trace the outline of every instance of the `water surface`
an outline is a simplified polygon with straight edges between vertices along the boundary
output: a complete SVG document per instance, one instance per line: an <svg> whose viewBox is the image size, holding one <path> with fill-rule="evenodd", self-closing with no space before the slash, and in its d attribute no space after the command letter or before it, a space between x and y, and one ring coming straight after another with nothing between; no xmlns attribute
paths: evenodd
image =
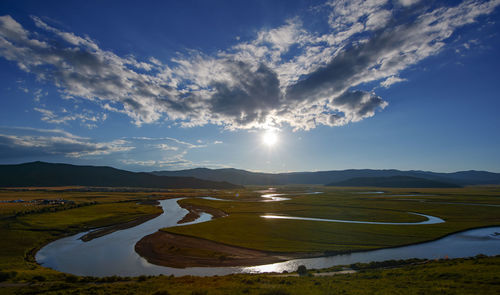
<svg viewBox="0 0 500 295"><path fill-rule="evenodd" d="M261 218L274 219L278 219L299 220L312 221L327 222L346 223L363 224L367 224L390 225L418 225L431 224L444 223L445 221L441 218L429 215L421 214L422 213L406 212L414 215L424 216L427 220L419 222L382 222L368 221L348 220L328 219L316 218L302 217L298 217L282 215L262 215Z"/></svg>
<svg viewBox="0 0 500 295"><path fill-rule="evenodd" d="M285 262L252 267L245 268L244 271L253 273L272 272L295 271L299 265L304 265L309 269L318 269L341 265L347 265L355 263L366 263L378 261L418 258L424 259L453 258L471 257L479 254L490 255L500 255L500 235L494 234L500 232L500 226L493 227L474 229L450 235L434 241L418 244L393 248L365 251L327 257L291 260Z"/></svg>
<svg viewBox="0 0 500 295"><path fill-rule="evenodd" d="M54 241L41 249L36 255L36 261L44 266L58 270L78 275L107 276L115 275L126 276L136 276L146 274L155 274L166 273L163 268L149 263L135 252L134 246L142 237L154 233L160 228L178 226L177 222L183 218L189 211L177 205L178 198L159 201L165 213L153 219L134 227L114 232L87 242L83 242L79 238L88 232L81 233ZM197 220L182 225L208 221L213 217L207 213L202 213Z"/></svg>

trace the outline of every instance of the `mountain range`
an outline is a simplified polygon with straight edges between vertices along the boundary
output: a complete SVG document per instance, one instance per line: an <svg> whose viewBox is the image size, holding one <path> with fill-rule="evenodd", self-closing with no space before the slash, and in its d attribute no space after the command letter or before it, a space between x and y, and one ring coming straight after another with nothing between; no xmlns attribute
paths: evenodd
<svg viewBox="0 0 500 295"><path fill-rule="evenodd" d="M460 187L460 185L417 177L403 176L391 176L389 177L359 177L332 183L326 185L328 186L355 187L386 187L409 188L447 188Z"/></svg>
<svg viewBox="0 0 500 295"><path fill-rule="evenodd" d="M217 169L197 168L193 169L174 171L156 171L150 172L156 175L167 176L188 176L215 181L225 181L240 185L274 185L297 184L319 184L324 185L356 178L377 177L386 177L401 176L421 178L460 186L469 185L500 184L500 173L496 173L472 170L449 173L442 173L416 170L404 171L392 169L388 170L360 169L339 170L310 172L270 173L251 172L249 171L231 168Z"/></svg>
<svg viewBox="0 0 500 295"><path fill-rule="evenodd" d="M0 165L0 187L25 187L30 186L41 187L64 186L84 186L107 187L130 187L153 188L200 188L229 189L240 188L241 186L232 184L224 181L218 181L204 180L188 176L160 176L142 172L138 173L102 166L82 166L66 164L60 164L40 162L32 162L23 164L11 165Z"/></svg>
<svg viewBox="0 0 500 295"><path fill-rule="evenodd" d="M353 186L410 187L451 187L471 185L500 184L500 173L495 173L483 171L464 171L449 173L442 173L412 170L408 171L394 170L354 169L311 172L267 173L254 172L232 168L216 169L201 168L173 171L134 172L103 166L85 166L39 162L21 164L9 165L0 165L0 187L55 186L74 186L164 188L198 188L231 189L240 188L245 185L280 185L293 184L316 185Z"/></svg>

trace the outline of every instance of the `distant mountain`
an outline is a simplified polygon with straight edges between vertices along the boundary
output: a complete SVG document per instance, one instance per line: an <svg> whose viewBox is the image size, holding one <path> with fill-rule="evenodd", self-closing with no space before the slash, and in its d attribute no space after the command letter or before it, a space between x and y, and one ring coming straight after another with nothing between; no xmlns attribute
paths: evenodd
<svg viewBox="0 0 500 295"><path fill-rule="evenodd" d="M184 177L159 176L148 173L138 173L101 166L81 166L65 164L59 164L40 162L33 162L24 164L12 165L0 165L0 187L52 186L76 186L117 187L169 188L203 188L226 189L232 189L241 187L227 182L204 180L188 176Z"/></svg>
<svg viewBox="0 0 500 295"><path fill-rule="evenodd" d="M411 188L441 188L460 187L454 184L421 178L416 177L404 176L392 176L390 177L360 177L327 184L327 186L359 187L388 187Z"/></svg>
<svg viewBox="0 0 500 295"><path fill-rule="evenodd" d="M382 177L403 176L414 177L460 185L496 184L500 184L500 173L496 173L481 171L465 171L450 173L441 173L422 171L402 171L393 169L389 170L357 169L327 171L311 172L277 173L260 173L230 168L222 169L197 168L193 169L176 171L158 171L150 172L156 175L169 176L188 176L215 181L227 181L231 183L242 185L273 185L296 184L326 184L361 177Z"/></svg>
<svg viewBox="0 0 500 295"><path fill-rule="evenodd" d="M162 176L189 176L207 180L218 181L224 180L233 183L243 185L265 185L286 184L287 182L280 179L276 174L262 173L256 173L232 168L218 169L198 168L193 169L176 171L155 171L150 173Z"/></svg>

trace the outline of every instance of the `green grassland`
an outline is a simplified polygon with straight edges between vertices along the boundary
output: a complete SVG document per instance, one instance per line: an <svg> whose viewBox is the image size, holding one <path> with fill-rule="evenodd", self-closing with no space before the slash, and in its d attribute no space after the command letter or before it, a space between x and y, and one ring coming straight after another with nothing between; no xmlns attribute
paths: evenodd
<svg viewBox="0 0 500 295"><path fill-rule="evenodd" d="M466 205L461 203L476 203L500 205L500 191L498 187L479 187L444 189L384 189L385 194L358 194L359 190L321 187L315 189L324 191L324 194L310 195L290 195L291 200L279 202L251 202L255 197L249 193L245 196L234 197L228 194L225 198L239 201L233 202L217 201L202 199L186 199L181 202L219 208L228 213L228 217L216 219L210 222L164 229L164 231L199 237L228 244L262 250L285 252L345 252L395 246L432 240L454 232L477 227L500 224L500 207ZM266 219L259 217L265 214L278 214L307 217L370 221L395 222L418 222L426 219L406 212L416 212L435 216L445 219L445 223L426 225L382 225L335 223L311 221ZM287 188L290 192L299 191L304 188ZM419 196L392 196L419 194Z"/></svg>
<svg viewBox="0 0 500 295"><path fill-rule="evenodd" d="M145 294L166 295L170 294L193 295L249 294L260 295L296 295L371 294L498 294L500 290L500 257L480 257L468 259L459 259L432 261L421 261L394 268L377 267L373 268L369 265L356 265L360 270L356 273L352 274L317 277L311 273L300 277L278 277L264 274L260 275L232 275L216 277L173 277L161 276L149 277L143 276L135 278L111 277L104 278L78 277L70 275L61 276L54 280L40 281L35 281L29 284L15 283L0 285L3 294Z"/></svg>
<svg viewBox="0 0 500 295"><path fill-rule="evenodd" d="M18 280L28 279L40 275L56 276L60 273L41 267L35 263L33 256L36 250L48 242L62 237L91 229L129 221L142 216L161 213L161 209L156 206L136 204L137 202L147 198L145 194L113 193L99 193L47 191L5 191L0 191L0 200L21 199L25 200L38 199L62 199L74 201L75 205L68 206L62 205L47 205L39 206L33 205L28 212L24 203L0 203L0 208L8 206L10 210L0 210L0 270L4 272L16 272ZM14 211L17 205L18 210Z"/></svg>
<svg viewBox="0 0 500 295"><path fill-rule="evenodd" d="M161 208L150 205L139 205L138 201L175 197L190 197L202 195L207 196L217 194L217 191L207 190L190 190L186 189L172 191L150 192L135 191L131 192L88 191L69 191L63 189L75 189L68 187L64 188L6 189L0 190L0 201L22 200L27 201L42 199L52 200L61 199L73 201L73 205L39 205L31 203L0 203L0 271L7 273L16 272L16 280L29 280L35 276L41 275L56 279L60 273L41 267L33 261L37 249L51 241L73 234L94 228L127 222L139 217L161 213Z"/></svg>
<svg viewBox="0 0 500 295"><path fill-rule="evenodd" d="M297 193L306 190L322 190L324 194L290 196L290 201L261 203L252 201L259 198L258 187L235 191L189 190L177 190L169 192L89 192L42 190L25 191L0 190L0 200L64 199L74 201L74 205L45 205L27 210L23 204L0 203L0 294L7 294L187 294L441 294L478 294L494 294L500 292L500 257L444 260L406 265L391 269L365 267L356 274L321 277L275 277L268 275L234 275L208 278L188 277L177 278L164 276L129 278L110 277L106 278L78 277L42 267L34 262L34 253L43 245L53 240L93 228L130 221L138 217L158 213L159 207L137 204L141 200L171 197L188 197L182 201L220 208L231 215L205 223L167 229L172 231L251 248L281 251L349 251L384 247L433 239L455 231L476 227L500 224L500 207L475 206L443 204L448 202L465 203L500 204L500 187L472 187L457 189L384 189L385 193L373 195L357 194L360 188L315 188L291 186L279 188L279 192ZM266 220L259 217L263 213L311 217L396 222L416 222L424 219L405 212L418 212L444 218L446 223L433 225L393 226L343 224L287 220ZM212 201L191 197L211 196L242 201L236 202ZM416 192L433 196L395 197L391 194L413 194ZM374 192L377 188L363 188Z"/></svg>

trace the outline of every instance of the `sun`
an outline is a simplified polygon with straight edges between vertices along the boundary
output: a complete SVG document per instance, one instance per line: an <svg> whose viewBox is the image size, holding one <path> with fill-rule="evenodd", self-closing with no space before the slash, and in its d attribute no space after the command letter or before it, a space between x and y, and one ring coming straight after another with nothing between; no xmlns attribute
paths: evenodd
<svg viewBox="0 0 500 295"><path fill-rule="evenodd" d="M268 130L263 134L262 139L263 143L269 147L275 146L278 141L278 137L276 133L272 130Z"/></svg>

